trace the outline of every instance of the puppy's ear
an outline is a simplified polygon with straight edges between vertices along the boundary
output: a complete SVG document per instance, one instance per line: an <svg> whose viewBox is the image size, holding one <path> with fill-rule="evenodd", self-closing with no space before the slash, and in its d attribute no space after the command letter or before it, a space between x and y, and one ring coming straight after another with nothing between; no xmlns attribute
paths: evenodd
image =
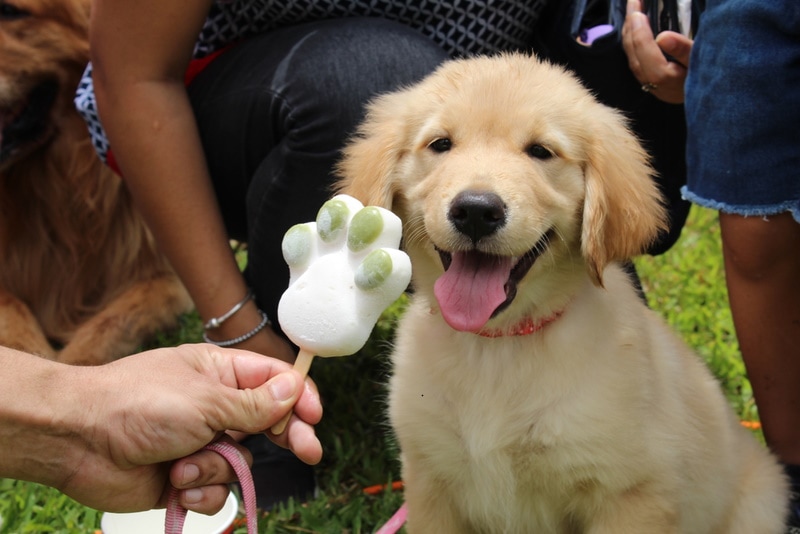
<svg viewBox="0 0 800 534"><path fill-rule="evenodd" d="M602 284L602 272L609 262L626 260L642 253L661 231L667 229L667 220L662 198L652 176L654 172L648 161L648 156L619 113L609 108L604 108L605 119L597 122L589 139L590 145L585 172L586 188L582 226L582 253L587 262L590 275L597 286Z"/></svg>
<svg viewBox="0 0 800 534"><path fill-rule="evenodd" d="M391 93L377 98L368 105L366 119L360 126L356 135L344 149L343 158L337 167L337 173L341 178L336 185L337 192L347 194L356 198L365 205L377 205L391 210L394 191L393 179L404 149L408 126L402 104L404 93Z"/></svg>

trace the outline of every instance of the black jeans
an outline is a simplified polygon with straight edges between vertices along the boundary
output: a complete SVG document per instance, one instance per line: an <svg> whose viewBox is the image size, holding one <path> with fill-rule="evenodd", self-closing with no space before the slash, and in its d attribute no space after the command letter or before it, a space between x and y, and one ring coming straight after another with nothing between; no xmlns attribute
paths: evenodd
<svg viewBox="0 0 800 534"><path fill-rule="evenodd" d="M259 35L238 44L213 61L190 85L189 91L215 189L230 236L248 244L246 276L260 307L274 320L278 301L288 282L288 269L281 255L281 241L286 230L296 223L314 220L321 205L330 195L340 151L363 117L365 103L373 96L416 82L436 68L447 56L437 45L414 30L380 18L349 18L303 24Z"/></svg>

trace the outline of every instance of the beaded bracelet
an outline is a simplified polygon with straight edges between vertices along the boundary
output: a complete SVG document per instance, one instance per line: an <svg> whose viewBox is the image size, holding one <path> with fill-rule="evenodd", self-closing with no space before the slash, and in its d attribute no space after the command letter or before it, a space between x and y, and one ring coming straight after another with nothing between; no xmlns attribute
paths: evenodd
<svg viewBox="0 0 800 534"><path fill-rule="evenodd" d="M268 325L271 324L266 313L259 309L262 319L260 323L252 330L242 335L232 339L219 341L210 339L204 331L203 340L208 343L221 347L227 347L235 345L249 339L255 335Z"/></svg>
<svg viewBox="0 0 800 534"><path fill-rule="evenodd" d="M247 293L242 300L234 305L231 309L221 316L212 318L206 323L203 325L205 330L215 329L236 313L254 296L252 290L248 289Z"/></svg>

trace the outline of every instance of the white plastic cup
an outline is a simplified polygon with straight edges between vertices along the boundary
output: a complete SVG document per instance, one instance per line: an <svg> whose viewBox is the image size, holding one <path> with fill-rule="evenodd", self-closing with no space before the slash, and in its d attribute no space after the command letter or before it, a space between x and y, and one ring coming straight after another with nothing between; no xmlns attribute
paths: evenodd
<svg viewBox="0 0 800 534"><path fill-rule="evenodd" d="M101 519L101 529L103 534L164 534L166 509L157 509L142 512L122 513L105 512ZM233 493L229 493L226 503L218 513L210 516L188 511L183 530L183 534L231 534L234 529L234 521L238 512L238 501Z"/></svg>

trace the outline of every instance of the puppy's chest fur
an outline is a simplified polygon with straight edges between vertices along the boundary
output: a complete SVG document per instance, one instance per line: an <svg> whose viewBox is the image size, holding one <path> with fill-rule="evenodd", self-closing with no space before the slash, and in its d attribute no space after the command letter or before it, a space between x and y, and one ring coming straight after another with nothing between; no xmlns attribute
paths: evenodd
<svg viewBox="0 0 800 534"><path fill-rule="evenodd" d="M644 459L644 441L633 436L631 422L608 418L609 403L626 402L620 390L596 387L596 378L604 373L602 358L586 361L589 355L604 352L596 345L604 343L591 333L579 340L555 322L547 336L487 339L450 330L438 317L431 317L418 301L407 313L399 332L395 354L390 403L391 416L407 463L413 463L445 488L455 507L481 532L513 532L539 525L538 531L571 532L571 510L602 499L603 493L627 485L634 475L618 467L627 458ZM639 389L631 378L629 393ZM629 462L632 471L638 470L637 461ZM597 449L607 452L598 456Z"/></svg>

